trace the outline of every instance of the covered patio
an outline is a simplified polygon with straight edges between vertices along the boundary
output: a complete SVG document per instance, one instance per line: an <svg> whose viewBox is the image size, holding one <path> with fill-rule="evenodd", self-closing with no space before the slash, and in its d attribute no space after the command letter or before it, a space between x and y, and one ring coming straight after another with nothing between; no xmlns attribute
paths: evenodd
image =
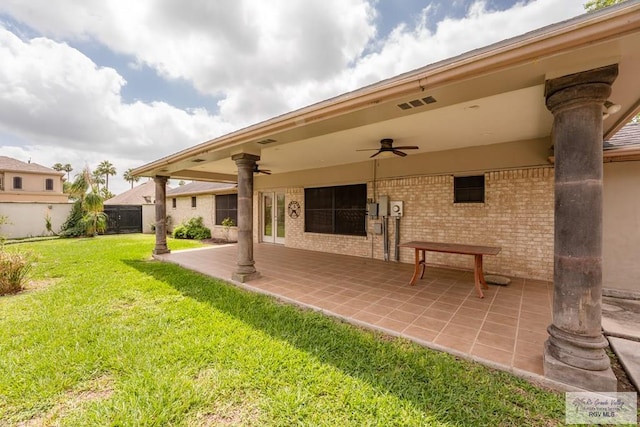
<svg viewBox="0 0 640 427"><path fill-rule="evenodd" d="M551 323L553 286L551 282L514 278L508 286L490 286L483 299L478 298L474 288L473 272L429 266L423 279L414 286L407 285L414 269L412 265L365 258L289 248L271 244L256 244L254 248L255 261L261 265L261 277L248 283L234 283L243 288L271 295L286 302L313 309L358 325L408 339L423 345L541 382L548 381L543 378L543 344L547 338L546 327ZM236 245L230 244L155 255L157 259L177 264L204 274L228 281L234 271L237 254Z"/></svg>
<svg viewBox="0 0 640 427"><path fill-rule="evenodd" d="M592 391L614 391L618 385L605 350L609 345L602 332L603 259L608 261L609 271L620 269L616 285L637 293L637 263L627 262L637 250L639 236L632 220L611 222L607 230L603 226L604 194L603 140L608 140L640 111L637 77L640 73L640 2L632 1L553 25L390 78L201 143L134 169L133 175L152 177L156 184L156 257L168 260L284 298L467 357L476 358L517 373L526 373ZM237 247L214 248L185 254L169 254L166 238L166 182L171 179L237 182ZM515 279L508 288L491 288L483 301L475 297L472 272L433 269L414 289L407 286L412 266L383 262L389 258L389 218L396 218L393 235L397 242L419 241L498 247L502 250L488 270L504 275L539 279ZM629 209L630 180L620 187L617 205ZM623 255L602 257L604 242ZM609 182L625 173L622 167L609 169ZM438 264L465 267L450 259ZM285 247L273 247L260 242L280 243ZM406 252L398 261L411 262ZM389 205L400 208L393 215Z"/></svg>

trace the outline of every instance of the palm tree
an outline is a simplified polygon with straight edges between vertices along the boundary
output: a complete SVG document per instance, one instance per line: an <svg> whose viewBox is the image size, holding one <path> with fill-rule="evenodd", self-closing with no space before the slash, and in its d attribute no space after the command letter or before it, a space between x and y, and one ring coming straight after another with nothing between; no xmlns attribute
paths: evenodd
<svg viewBox="0 0 640 427"><path fill-rule="evenodd" d="M69 187L69 193L76 201L72 212L63 227L63 235L74 236L84 235L89 236L94 236L98 233L106 230L107 222L107 218L103 211L103 200L99 193L98 185L93 181L91 172L87 166L81 173L77 175L74 181Z"/></svg>
<svg viewBox="0 0 640 427"><path fill-rule="evenodd" d="M131 173L133 169L131 167L124 172L123 177L126 181L131 183L131 188L133 188L133 186L134 182L138 182L140 178L140 177L132 175Z"/></svg>
<svg viewBox="0 0 640 427"><path fill-rule="evenodd" d="M52 166L52 170L53 169L57 171L64 171L64 166L60 163L56 163Z"/></svg>
<svg viewBox="0 0 640 427"><path fill-rule="evenodd" d="M100 187L100 186L105 184L105 179L103 175L104 174L99 171L97 169L90 173L90 181L96 186L99 191Z"/></svg>
<svg viewBox="0 0 640 427"><path fill-rule="evenodd" d="M109 176L112 175L116 176L116 169L112 163L107 160L100 162L95 172L101 175L105 175L105 185L107 190L108 190L109 180Z"/></svg>
<svg viewBox="0 0 640 427"><path fill-rule="evenodd" d="M103 199L93 187L93 191L89 192L85 197L82 205L84 213L83 220L85 227L85 232L87 236L95 236L100 232L105 232L107 224L107 219L106 215L103 211Z"/></svg>
<svg viewBox="0 0 640 427"><path fill-rule="evenodd" d="M73 170L72 166L68 163L64 165L62 169L63 170L66 172L67 172L67 180L71 179L70 178L70 172L73 171Z"/></svg>

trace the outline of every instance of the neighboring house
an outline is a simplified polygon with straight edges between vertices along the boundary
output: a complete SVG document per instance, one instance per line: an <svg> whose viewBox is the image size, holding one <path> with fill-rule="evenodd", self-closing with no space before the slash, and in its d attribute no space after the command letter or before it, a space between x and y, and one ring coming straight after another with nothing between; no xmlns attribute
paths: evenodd
<svg viewBox="0 0 640 427"><path fill-rule="evenodd" d="M196 217L202 217L204 225L211 229L213 238L236 240L236 226L231 227L228 234L222 223L225 218L230 218L237 225L237 190L235 184L193 181L187 184L168 190L166 196L167 215L171 217L168 223L170 231L177 225Z"/></svg>
<svg viewBox="0 0 640 427"><path fill-rule="evenodd" d="M605 141L604 150L603 237L603 284L606 293L612 295L640 297L640 234L640 173L640 123L630 123L625 126L610 139Z"/></svg>
<svg viewBox="0 0 640 427"><path fill-rule="evenodd" d="M105 205L136 205L155 204L155 183L151 180L149 180L109 199L104 202Z"/></svg>
<svg viewBox="0 0 640 427"><path fill-rule="evenodd" d="M64 172L59 172L52 169L35 163L25 162L5 156L0 156L0 202L25 202L66 203L69 199L63 192Z"/></svg>
<svg viewBox="0 0 640 427"><path fill-rule="evenodd" d="M384 249L399 232L399 241L420 240L500 246L500 255L485 258L485 270L496 274L554 281L554 315L545 349L545 376L589 390L611 390L617 384L603 349L607 344L601 332L602 286L626 294L640 294L640 198L636 197L640 175L640 146L616 143L625 126L640 107L640 2L627 2L450 58L202 143L133 170L134 175L154 177L161 199L167 179L205 179L238 183L238 262L232 279L243 282L259 277L260 265L253 262L253 242L281 243L289 247L382 259L394 257ZM472 267L468 256L429 253L429 263L466 268ZM399 261L413 264L414 251L400 250ZM167 252L166 241L157 233L155 253ZM389 202L401 202L399 221L389 209ZM257 167L270 169L272 175L253 175ZM609 141L603 156L603 139Z"/></svg>
<svg viewBox="0 0 640 427"><path fill-rule="evenodd" d="M106 234L117 234L139 232L152 233L155 228L155 183L151 180L149 180L107 200L104 203L104 210L109 219Z"/></svg>

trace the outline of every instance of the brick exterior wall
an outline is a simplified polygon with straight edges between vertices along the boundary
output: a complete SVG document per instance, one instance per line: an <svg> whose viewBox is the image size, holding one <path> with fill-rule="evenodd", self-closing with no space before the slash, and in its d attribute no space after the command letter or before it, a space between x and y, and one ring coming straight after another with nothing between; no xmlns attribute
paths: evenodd
<svg viewBox="0 0 640 427"><path fill-rule="evenodd" d="M210 194L195 195L196 199L196 208L191 208L191 201L192 195L180 196L176 196L176 208L172 208L172 196L167 196L166 214L171 217L171 222L169 228L172 231L175 226L192 218L200 216L203 217L203 222L206 227L210 228L213 238L227 239L226 230L221 226L215 225L215 196ZM235 241L237 238L237 227L231 227L229 231L229 240Z"/></svg>
<svg viewBox="0 0 640 427"><path fill-rule="evenodd" d="M425 240L503 247L499 256L485 256L484 261L485 272L517 277L552 280L553 275L554 205L553 168L528 169L490 172L485 174L485 203L453 204L453 175L411 177L376 181L375 190L372 182L367 183L369 198L376 199L383 194L391 199L404 201L404 215L400 221L400 241ZM373 234L375 222L381 223L381 219L367 220L368 237L331 235L304 232L304 187L291 187L286 190L286 204L293 200L298 201L302 208L302 214L298 219L286 218L286 246L290 247L380 259L384 259L382 235ZM427 253L427 263L469 269L473 269L473 257L462 255ZM395 218L388 218L389 248L389 259L394 260ZM400 249L400 262L413 263L414 253L409 249ZM258 213L254 217L254 238L258 241L260 221ZM259 198L256 193L253 206L259 211Z"/></svg>

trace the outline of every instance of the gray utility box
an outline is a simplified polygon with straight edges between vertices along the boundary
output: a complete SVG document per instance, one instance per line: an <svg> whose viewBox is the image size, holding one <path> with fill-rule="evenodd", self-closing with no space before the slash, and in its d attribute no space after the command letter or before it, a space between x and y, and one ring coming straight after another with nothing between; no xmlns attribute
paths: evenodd
<svg viewBox="0 0 640 427"><path fill-rule="evenodd" d="M390 204L390 216L393 217L402 217L403 215L403 201L391 201Z"/></svg>

